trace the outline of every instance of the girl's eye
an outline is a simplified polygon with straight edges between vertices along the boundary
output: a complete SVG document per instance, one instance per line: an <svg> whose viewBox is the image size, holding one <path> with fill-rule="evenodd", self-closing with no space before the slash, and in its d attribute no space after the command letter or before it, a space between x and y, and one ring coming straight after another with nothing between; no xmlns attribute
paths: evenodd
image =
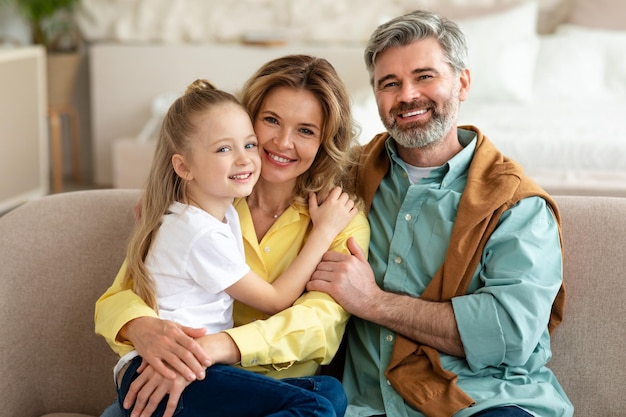
<svg viewBox="0 0 626 417"><path fill-rule="evenodd" d="M230 150L229 147L223 146L225 147L222 147L218 148L217 152L220 153L228 152Z"/></svg>
<svg viewBox="0 0 626 417"><path fill-rule="evenodd" d="M245 145L245 149L252 149L257 147L257 143L253 142L249 143Z"/></svg>

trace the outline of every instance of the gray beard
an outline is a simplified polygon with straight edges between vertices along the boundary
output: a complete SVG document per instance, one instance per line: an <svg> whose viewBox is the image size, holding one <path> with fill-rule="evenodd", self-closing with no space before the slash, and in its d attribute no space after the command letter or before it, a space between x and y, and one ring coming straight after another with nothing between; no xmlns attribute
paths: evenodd
<svg viewBox="0 0 626 417"><path fill-rule="evenodd" d="M458 94L453 94L449 101L445 102L441 111L439 111L435 108L432 109L432 118L424 124L418 123L413 123L400 127L397 123L394 117L386 118L381 115L381 119L386 129L399 145L406 148L423 148L430 146L443 140L451 129L455 126L459 107Z"/></svg>

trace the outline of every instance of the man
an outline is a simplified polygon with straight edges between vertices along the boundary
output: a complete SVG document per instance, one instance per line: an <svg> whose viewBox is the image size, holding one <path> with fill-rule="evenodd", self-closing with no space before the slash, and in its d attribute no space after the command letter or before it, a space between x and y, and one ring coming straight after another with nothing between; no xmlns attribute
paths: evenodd
<svg viewBox="0 0 626 417"><path fill-rule="evenodd" d="M365 58L381 118L388 132L377 136L364 148L356 174L356 189L367 201L371 231L369 263L355 244L350 248L354 256L327 252L307 288L327 292L352 314L343 383L350 403L346 416L571 416L574 409L552 372L545 366L550 358L550 333L562 318L563 297L561 240L558 209L550 197L523 174L522 168L505 157L475 127L457 127L458 109L469 93L471 80L464 37L457 25L432 13L417 11L396 18L376 28L366 48Z"/></svg>

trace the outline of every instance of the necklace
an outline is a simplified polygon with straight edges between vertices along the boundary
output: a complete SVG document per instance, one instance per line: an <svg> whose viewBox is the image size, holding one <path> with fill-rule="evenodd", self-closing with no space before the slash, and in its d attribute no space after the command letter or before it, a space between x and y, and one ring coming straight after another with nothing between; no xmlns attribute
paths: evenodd
<svg viewBox="0 0 626 417"><path fill-rule="evenodd" d="M264 216L266 216L274 219L275 220L279 218L289 207L291 205L288 205L281 209L276 210L278 211L265 210L258 206L249 204L249 207L258 211Z"/></svg>

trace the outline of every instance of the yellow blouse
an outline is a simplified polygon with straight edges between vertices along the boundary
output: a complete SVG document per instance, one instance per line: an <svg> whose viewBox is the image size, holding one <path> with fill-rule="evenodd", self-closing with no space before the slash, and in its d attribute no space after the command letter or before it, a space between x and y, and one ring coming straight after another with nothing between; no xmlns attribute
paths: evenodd
<svg viewBox="0 0 626 417"><path fill-rule="evenodd" d="M268 316L238 302L234 306L235 328L226 331L234 340L241 353L241 366L249 370L281 378L314 374L320 364L327 364L337 352L349 315L328 294L317 292L306 292L289 308L272 316ZM234 204L241 222L246 260L253 271L269 282L273 282L297 256L310 232L312 225L307 207L291 206L275 222L260 242L256 237L249 208L245 199L237 199ZM124 262L112 285L96 302L95 315L95 331L106 339L113 350L121 356L133 349L130 344L118 342L116 338L121 328L132 319L143 316L158 317L132 290L122 285L126 265ZM329 250L348 253L346 242L349 237L354 237L362 249L366 252L369 244L370 231L366 216L361 211L335 239Z"/></svg>

